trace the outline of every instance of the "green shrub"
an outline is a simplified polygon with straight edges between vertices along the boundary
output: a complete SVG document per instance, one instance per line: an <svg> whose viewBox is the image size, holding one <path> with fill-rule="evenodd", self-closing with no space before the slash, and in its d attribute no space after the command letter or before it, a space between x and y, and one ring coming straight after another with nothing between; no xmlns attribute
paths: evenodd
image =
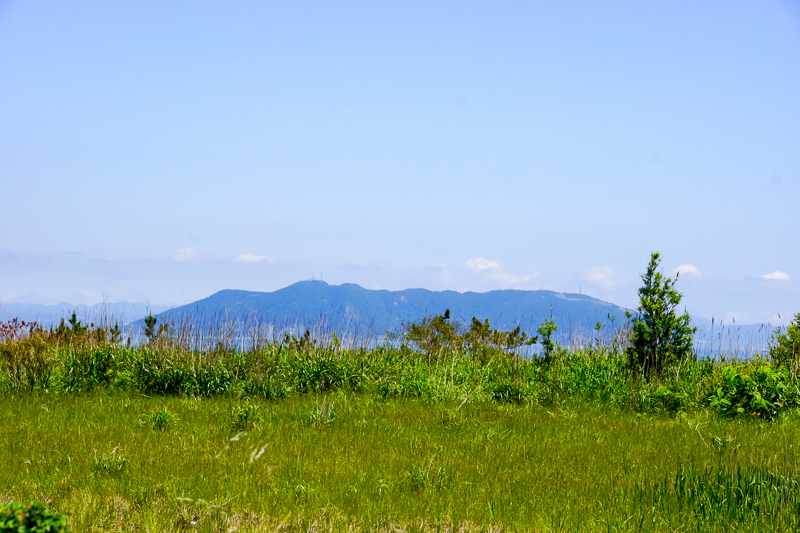
<svg viewBox="0 0 800 533"><path fill-rule="evenodd" d="M450 312L448 308L443 315L422 318L418 323L412 323L405 325L403 340L410 343L429 356L429 360L447 348L452 349L458 349L463 347L461 324L450 322Z"/></svg>
<svg viewBox="0 0 800 533"><path fill-rule="evenodd" d="M448 308L443 315L422 318L419 322L404 325L403 340L416 347L427 355L429 363L442 358L447 352L462 352L478 358L484 365L490 360L493 353L513 353L521 347L535 344L538 337L530 337L518 327L510 331L500 331L492 328L488 319L483 322L473 317L468 330L458 322L451 322L450 312Z"/></svg>
<svg viewBox="0 0 800 533"><path fill-rule="evenodd" d="M31 501L28 505L12 502L5 504L0 504L0 533L53 533L68 532L66 514L56 514L39 501Z"/></svg>
<svg viewBox="0 0 800 533"><path fill-rule="evenodd" d="M542 347L542 355L545 366L548 367L554 362L555 355L559 352L555 350L557 346L551 337L557 331L558 326L552 318L552 305L551 308L551 318L543 320L542 324L537 328L537 332L541 335L542 339L541 343Z"/></svg>
<svg viewBox="0 0 800 533"><path fill-rule="evenodd" d="M798 405L798 395L797 388L789 385L791 377L787 368L776 368L759 361L722 367L715 377L718 385L709 398L709 406L723 415L731 417L740 416L758 417L768 420L773 420L778 413Z"/></svg>
<svg viewBox="0 0 800 533"><path fill-rule="evenodd" d="M164 340L165 340L169 330L169 324L160 324L157 331L155 327L158 319L151 314L143 320L145 324L144 333L150 343L155 344L160 342L163 344Z"/></svg>
<svg viewBox="0 0 800 533"><path fill-rule="evenodd" d="M798 313L792 322L784 333L780 333L780 330L776 330L776 336L768 349L770 358L776 365L789 367L791 370L796 371L800 365L800 313Z"/></svg>

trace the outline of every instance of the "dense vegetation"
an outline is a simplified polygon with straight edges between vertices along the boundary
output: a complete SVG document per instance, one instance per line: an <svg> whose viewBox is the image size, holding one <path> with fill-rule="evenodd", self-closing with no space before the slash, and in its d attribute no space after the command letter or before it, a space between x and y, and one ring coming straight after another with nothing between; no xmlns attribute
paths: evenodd
<svg viewBox="0 0 800 533"><path fill-rule="evenodd" d="M653 375L642 374L625 349L624 338L606 345L599 340L583 348L570 350L555 345L541 357L526 358L515 355L514 349L533 340L518 332L497 332L476 320L467 332L453 332L441 315L425 322L429 338L422 338L419 328L408 330L414 342L371 347L345 346L335 336L328 342L292 337L244 351L225 347L221 342L215 350L201 352L184 348L163 334L136 348L112 342L95 327L65 339L52 332L22 331L27 325L6 324L0 351L0 390L6 394L33 393L85 393L100 389L111 389L149 395L224 396L277 399L296 394L317 394L340 390L383 398L412 398L435 401L465 399L470 401L552 406L565 401L598 401L611 408L636 412L688 413L707 408L726 416L771 419L797 407L800 400L795 359L785 356L792 344L778 341L772 351L780 357L770 360L767 354L747 360L681 360Z"/></svg>
<svg viewBox="0 0 800 533"><path fill-rule="evenodd" d="M0 501L0 524L18 532L23 520L46 519L52 532L68 523L74 531L325 531L676 530L793 530L800 527L800 486L797 479L800 393L798 365L800 313L786 332L778 332L768 353L745 360L698 360L686 351L687 322L674 314L676 299L671 280L652 276L636 319L608 340L600 331L581 348L566 349L551 341L558 324L546 319L533 338L518 330L501 332L475 318L469 326L451 322L447 312L407 326L403 334L379 346L362 346L336 337L314 338L310 333L267 340L255 338L246 350L232 338L213 335L210 349L198 349L199 340L150 317L141 345L126 343L119 328L81 324L76 317L51 330L16 321L0 324ZM536 357L519 356L520 348L537 345Z"/></svg>

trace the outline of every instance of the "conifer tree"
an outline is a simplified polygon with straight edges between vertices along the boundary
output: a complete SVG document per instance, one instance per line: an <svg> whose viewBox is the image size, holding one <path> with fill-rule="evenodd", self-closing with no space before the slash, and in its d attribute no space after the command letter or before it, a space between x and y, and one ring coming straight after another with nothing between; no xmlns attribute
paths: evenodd
<svg viewBox="0 0 800 533"><path fill-rule="evenodd" d="M647 270L642 276L643 285L638 291L640 302L632 328L631 345L629 349L629 363L633 370L641 373L647 377L660 374L665 368L695 356L692 347L692 337L695 330L690 324L691 320L688 312L678 316L676 309L683 295L674 288L679 275L673 280L659 272L660 254L653 251Z"/></svg>

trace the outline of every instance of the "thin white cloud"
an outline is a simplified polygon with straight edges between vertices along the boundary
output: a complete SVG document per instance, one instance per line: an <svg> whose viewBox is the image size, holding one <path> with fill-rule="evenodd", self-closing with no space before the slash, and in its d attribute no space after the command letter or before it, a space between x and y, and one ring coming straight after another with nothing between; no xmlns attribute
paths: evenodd
<svg viewBox="0 0 800 533"><path fill-rule="evenodd" d="M504 288L521 287L540 278L539 273L535 271L523 272L514 272L504 269L498 262L482 257L471 258L466 261L467 270L490 282L491 285Z"/></svg>
<svg viewBox="0 0 800 533"><path fill-rule="evenodd" d="M243 253L236 258L235 261L238 262L251 264L265 262L271 263L275 261L272 258L262 255L253 254L249 253Z"/></svg>
<svg viewBox="0 0 800 533"><path fill-rule="evenodd" d="M484 257L479 257L477 258L470 258L466 261L466 265L469 270L473 272L482 272L487 270L494 271L498 271L502 270L500 266L497 262L490 260Z"/></svg>
<svg viewBox="0 0 800 533"><path fill-rule="evenodd" d="M690 278L698 278L702 276L701 272L697 268L694 264L682 264L673 270L673 275L679 275Z"/></svg>
<svg viewBox="0 0 800 533"><path fill-rule="evenodd" d="M192 248L183 248L173 252L171 257L173 261L178 262L185 262L194 261L200 258L200 254Z"/></svg>
<svg viewBox="0 0 800 533"><path fill-rule="evenodd" d="M541 288L541 275L535 271L513 271L503 268L498 262L482 257L470 258L461 266L453 266L446 262L436 263L418 270L428 272L427 276L432 285L423 281L420 286L425 286L435 290L454 290L459 292L474 291L479 292L502 289L526 289Z"/></svg>
<svg viewBox="0 0 800 533"><path fill-rule="evenodd" d="M780 270L776 270L771 273L759 276L760 278L770 280L782 281L789 280L790 278L789 274Z"/></svg>

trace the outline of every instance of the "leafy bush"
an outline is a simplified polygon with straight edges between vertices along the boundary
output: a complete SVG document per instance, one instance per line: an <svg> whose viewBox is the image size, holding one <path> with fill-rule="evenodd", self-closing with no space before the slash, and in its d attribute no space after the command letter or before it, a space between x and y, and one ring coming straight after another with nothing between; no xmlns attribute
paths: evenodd
<svg viewBox="0 0 800 533"><path fill-rule="evenodd" d="M424 317L417 323L406 324L403 337L404 341L416 346L430 357L435 355L445 348L455 349L460 348L461 329L460 324L450 322L450 312L448 308L444 314L431 317Z"/></svg>
<svg viewBox="0 0 800 533"><path fill-rule="evenodd" d="M28 505L12 502L5 504L0 504L0 533L59 533L68 531L67 526L66 515L52 512L41 501L31 501Z"/></svg>
<svg viewBox="0 0 800 533"><path fill-rule="evenodd" d="M480 349L488 347L507 352L512 352L522 346L535 344L539 337L529 337L519 326L510 331L501 331L491 328L488 318L482 323L474 316L469 330L462 335L463 342L466 345L467 351L473 354Z"/></svg>
<svg viewBox="0 0 800 533"><path fill-rule="evenodd" d="M757 362L722 367L715 375L718 385L708 400L710 407L725 416L732 417L746 415L771 420L780 412L798 405L798 388L789 386L791 376L786 368L774 368L767 364Z"/></svg>
<svg viewBox="0 0 800 533"><path fill-rule="evenodd" d="M667 367L694 357L692 346L692 336L695 330L690 325L690 317L688 313L678 316L675 311L682 298L682 294L673 288L678 276L673 280L657 271L660 261L660 254L653 251L646 273L642 275L643 285L639 290L640 304L637 310L638 314L633 324L631 343L629 350L629 364L634 372L640 372L648 377L652 374L659 375Z"/></svg>
<svg viewBox="0 0 800 533"><path fill-rule="evenodd" d="M318 340L312 339L310 330L306 330L299 338L286 333L283 340L283 344L289 351L304 352L314 349L316 347Z"/></svg>
<svg viewBox="0 0 800 533"><path fill-rule="evenodd" d="M435 361L444 350L465 352L480 359L484 363L489 362L492 354L513 352L522 346L535 344L539 337L530 337L518 327L510 331L500 331L492 328L488 319L482 322L473 316L469 329L465 329L459 322L450 322L450 312L448 308L444 314L432 317L425 317L418 323L406 324L403 336L403 340L415 346L427 355L430 362Z"/></svg>
<svg viewBox="0 0 800 533"><path fill-rule="evenodd" d="M800 365L800 312L795 316L793 321L784 333L780 333L780 330L776 330L775 342L769 346L769 354L770 358L776 365L789 367L791 370L796 371Z"/></svg>
<svg viewBox="0 0 800 533"><path fill-rule="evenodd" d="M537 328L537 332L542 336L542 354L545 365L549 367L553 361L555 353L556 343L552 340L552 336L558 328L557 324L552 318L552 306L551 309L551 319L544 319L541 325Z"/></svg>

